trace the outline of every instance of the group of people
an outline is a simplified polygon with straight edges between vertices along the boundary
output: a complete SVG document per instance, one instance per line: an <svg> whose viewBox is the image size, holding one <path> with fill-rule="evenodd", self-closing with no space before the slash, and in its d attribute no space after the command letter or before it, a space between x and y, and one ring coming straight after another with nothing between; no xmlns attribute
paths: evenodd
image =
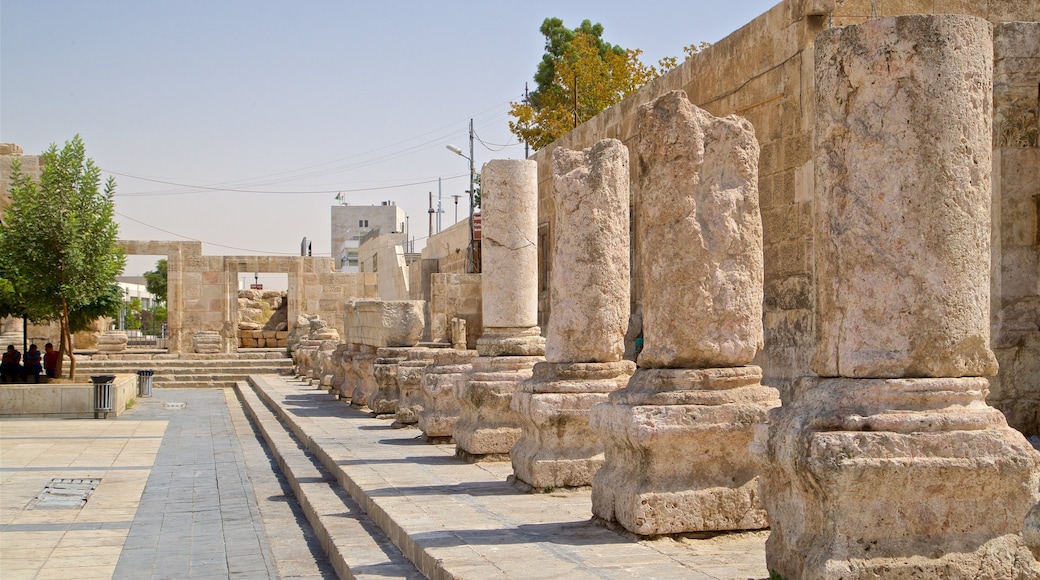
<svg viewBox="0 0 1040 580"><path fill-rule="evenodd" d="M22 360L22 355L13 345L9 345L3 355L0 364L0 379L3 383L24 382L39 382L39 376L45 372L47 377L55 378L59 354L53 347L52 343L46 343L45 352L41 353L38 349L36 344L31 344L25 355L24 364Z"/></svg>

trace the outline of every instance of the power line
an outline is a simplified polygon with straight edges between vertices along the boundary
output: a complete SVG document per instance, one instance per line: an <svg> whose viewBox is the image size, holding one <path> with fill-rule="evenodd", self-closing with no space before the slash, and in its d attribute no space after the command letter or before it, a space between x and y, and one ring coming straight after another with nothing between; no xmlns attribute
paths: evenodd
<svg viewBox="0 0 1040 580"><path fill-rule="evenodd" d="M240 193L249 193L275 195L330 195L336 193L359 193L408 187L436 183L438 178L421 181L383 186L365 188L300 191L273 191L238 189L186 184L149 178L105 170L109 173L123 177L181 187L190 188L194 191L162 192L115 193L117 197L145 197L194 194L209 191ZM443 180L452 180L467 176L466 173L443 178Z"/></svg>

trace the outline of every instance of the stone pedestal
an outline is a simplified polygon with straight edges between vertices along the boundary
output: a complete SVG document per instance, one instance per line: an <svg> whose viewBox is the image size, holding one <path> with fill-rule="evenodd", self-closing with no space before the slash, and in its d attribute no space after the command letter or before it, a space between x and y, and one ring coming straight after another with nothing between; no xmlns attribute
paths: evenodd
<svg viewBox="0 0 1040 580"><path fill-rule="evenodd" d="M423 407L424 398L422 388L423 375L427 367L434 362L434 349L418 347L408 350L407 358L398 362L397 369L398 399L395 413L393 427L403 427L417 424Z"/></svg>
<svg viewBox="0 0 1040 580"><path fill-rule="evenodd" d="M99 353L109 353L122 352L127 351L128 337L124 331L107 331L99 337L98 342L97 349ZM217 335L217 350L214 352L219 352L219 335ZM20 344L16 343L16 348L20 348ZM202 352L197 349L196 352Z"/></svg>
<svg viewBox="0 0 1040 580"><path fill-rule="evenodd" d="M514 474L520 480L537 489L586 486L591 485L593 476L604 462L603 446L597 433L589 427L589 414L594 405L607 401L608 394L625 385L636 367L631 360L607 363L558 363L540 362L534 366L532 378L522 383L513 398L512 408L521 419L522 435L510 452Z"/></svg>
<svg viewBox="0 0 1040 580"><path fill-rule="evenodd" d="M374 368L374 362L377 356L377 348L361 344L356 352L350 358L351 373L354 378L355 383L350 396L352 407L361 408L369 405L378 387L375 377Z"/></svg>
<svg viewBox="0 0 1040 580"><path fill-rule="evenodd" d="M608 402L592 408L590 426L604 438L606 465L595 474L592 492L593 514L607 521L615 521L633 533L645 536L693 531L710 531L764 529L769 525L759 492L757 467L748 450L756 424L764 421L768 410L780 404L778 390L760 384L761 368L753 366L706 369L637 369L626 387L609 394Z"/></svg>
<svg viewBox="0 0 1040 580"><path fill-rule="evenodd" d="M460 414L453 431L459 457L473 461L509 461L509 452L521 434L520 417L510 407L513 396L520 383L531 377L534 365L545 360L540 356L511 356L491 357L479 356L473 359L472 372L466 380L457 382L454 389L455 397L460 402Z"/></svg>
<svg viewBox="0 0 1040 580"><path fill-rule="evenodd" d="M988 382L984 377L898 379L804 378L795 383L792 402L770 412L769 425L760 427L752 450L763 460L762 495L770 516L771 533L766 546L768 567L788 578L1038 578L1040 570L1018 532L1040 489L1038 454L1020 433L1008 427L1003 414L985 404Z"/></svg>
<svg viewBox="0 0 1040 580"><path fill-rule="evenodd" d="M373 374L377 388L369 399L368 404L374 415L391 415L396 413L399 396L397 369L398 364L407 358L410 347L385 347L377 349L375 358L373 362Z"/></svg>
<svg viewBox="0 0 1040 580"><path fill-rule="evenodd" d="M422 381L423 404L419 417L418 426L430 442L448 442L452 440L454 427L460 415L460 404L454 393L457 384L465 379L472 369L472 361L478 355L475 350L438 349L434 353L434 362L424 370Z"/></svg>

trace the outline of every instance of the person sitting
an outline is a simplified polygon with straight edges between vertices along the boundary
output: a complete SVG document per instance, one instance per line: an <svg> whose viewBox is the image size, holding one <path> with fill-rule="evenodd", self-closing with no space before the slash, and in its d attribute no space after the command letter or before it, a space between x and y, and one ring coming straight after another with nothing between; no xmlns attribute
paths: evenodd
<svg viewBox="0 0 1040 580"><path fill-rule="evenodd" d="M20 367L21 353L15 349L14 345L9 345L0 362L0 380L5 383L14 382L20 377L21 371Z"/></svg>
<svg viewBox="0 0 1040 580"><path fill-rule="evenodd" d="M32 377L34 383L39 383L39 379L40 375L43 371L42 364L42 354L38 349L37 344L31 344L26 354L23 368L24 378L25 382L29 382L29 378Z"/></svg>
<svg viewBox="0 0 1040 580"><path fill-rule="evenodd" d="M56 371L58 364L59 356L59 352L54 349L52 343L45 343L45 351L43 357L43 364L46 376L52 378L56 378Z"/></svg>

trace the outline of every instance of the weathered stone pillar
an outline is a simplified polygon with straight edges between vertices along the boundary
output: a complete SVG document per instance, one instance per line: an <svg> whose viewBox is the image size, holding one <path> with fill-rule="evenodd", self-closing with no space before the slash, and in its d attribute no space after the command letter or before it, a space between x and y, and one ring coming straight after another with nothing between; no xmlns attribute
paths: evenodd
<svg viewBox="0 0 1040 580"><path fill-rule="evenodd" d="M373 374L377 388L367 402L374 416L387 415L393 416L396 412L399 396L399 389L397 377L397 367L399 363L407 358L407 354L411 347L384 347L376 350L376 354L373 363Z"/></svg>
<svg viewBox="0 0 1040 580"><path fill-rule="evenodd" d="M628 149L618 140L603 140L583 152L556 148L553 159L556 242L552 268L551 313L546 340L546 361L535 365L532 378L522 383L511 405L521 418L523 432L510 453L515 477L537 489L591 485L593 476L603 463L603 445L588 424L591 407L607 400L607 394L623 386L635 369L632 361L623 361L625 332L630 312L629 174Z"/></svg>
<svg viewBox="0 0 1040 580"><path fill-rule="evenodd" d="M430 443L451 442L454 426L458 419L460 412L459 402L454 395L454 391L459 381L463 381L472 368L472 361L477 355L476 350L436 349L434 353L434 362L424 369L422 380L423 406L419 415L418 426Z"/></svg>
<svg viewBox="0 0 1040 580"><path fill-rule="evenodd" d="M989 345L989 287L992 39L988 21L960 15L916 15L875 20L822 33L816 39L816 258L818 344L812 370L821 376L799 379L788 403L770 413L768 425L756 436L755 451L764 459L763 496L772 530L766 548L768 568L787 578L1037 578L1040 570L1020 536L1024 515L1037 500L1040 483L1037 454L1020 433L1009 428L1002 413L986 405L987 377L997 370Z"/></svg>
<svg viewBox="0 0 1040 580"><path fill-rule="evenodd" d="M393 427L394 426L399 428L417 424L423 407L424 397L422 389L423 376L427 367L434 362L435 349L423 347L416 347L408 350L406 358L398 363L397 368L398 401L396 407Z"/></svg>
<svg viewBox="0 0 1040 580"><path fill-rule="evenodd" d="M636 235L640 237L644 349L637 360L639 366L626 387L614 392L591 412L591 426L605 442L605 464L594 477L592 491L593 512L598 518L617 522L635 534L652 535L694 531L756 529L767 526L759 492L757 472L748 448L756 424L765 420L766 411L780 403L778 391L760 384L761 368L749 365L762 345L763 249L757 184L758 146L750 123L736 116L718 119L689 103L684 92L676 90L640 107L637 118L640 201Z"/></svg>
<svg viewBox="0 0 1040 580"><path fill-rule="evenodd" d="M460 403L460 416L454 431L458 456L473 460L485 459L504 460L520 434L519 417L509 408L517 384L530 377L533 364L543 360L545 341L537 324L537 166L535 162L524 160L495 160L484 165L482 176L483 199L482 278L482 312L483 334L477 342L478 357L473 361L473 373L468 380L457 385L456 396Z"/></svg>

